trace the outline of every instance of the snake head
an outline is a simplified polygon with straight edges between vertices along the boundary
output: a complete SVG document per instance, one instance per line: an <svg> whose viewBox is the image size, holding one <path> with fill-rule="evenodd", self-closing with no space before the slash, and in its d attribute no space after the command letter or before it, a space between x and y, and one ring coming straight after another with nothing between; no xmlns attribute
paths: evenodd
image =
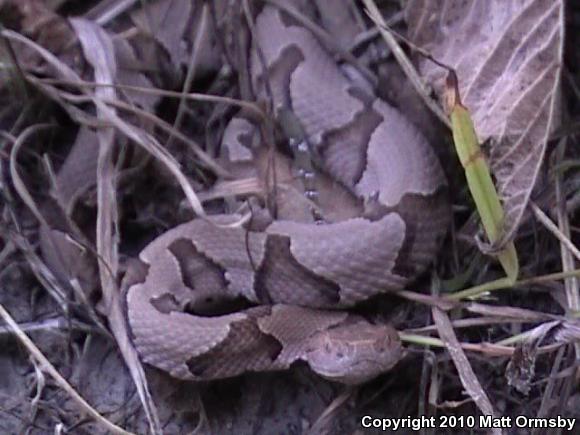
<svg viewBox="0 0 580 435"><path fill-rule="evenodd" d="M361 384L391 369L402 357L402 347L396 330L388 325L373 325L362 321L357 323L338 326L318 333L312 337L304 358L313 371L327 379L351 385Z"/></svg>

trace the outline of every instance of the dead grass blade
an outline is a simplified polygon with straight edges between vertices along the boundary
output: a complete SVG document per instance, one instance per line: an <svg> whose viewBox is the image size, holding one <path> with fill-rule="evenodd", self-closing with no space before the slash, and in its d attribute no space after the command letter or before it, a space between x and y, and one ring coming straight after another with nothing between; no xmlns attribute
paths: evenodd
<svg viewBox="0 0 580 435"><path fill-rule="evenodd" d="M19 174L17 166L18 166L17 159L21 148L29 137L43 130L53 127L51 124L39 124L30 126L23 130L21 134L16 139L12 147L10 155L10 172L14 185L16 191L22 200L41 224L48 227L48 225L35 201L28 191L26 186Z"/></svg>
<svg viewBox="0 0 580 435"><path fill-rule="evenodd" d="M97 164L97 198L98 202L96 238L97 242L97 250L102 260L99 264L101 287L110 325L131 373L147 416L152 433L161 435L162 431L155 405L150 395L143 369L136 352L131 343L125 319L122 313L119 291L116 281L118 269L118 216L116 196L116 182L118 174L113 159L113 153L115 133L114 128L102 128L97 131L99 143L99 152ZM89 21L81 19L72 19L71 23L79 39L86 58L93 68L96 82L112 85L115 81L116 67L112 40L100 27ZM95 102L104 99L116 100L116 93L114 87L104 87L95 89ZM97 117L108 121L111 117L117 118L115 111L102 104L97 104Z"/></svg>
<svg viewBox="0 0 580 435"><path fill-rule="evenodd" d="M580 253L576 247L571 241L571 233L569 217L566 203L566 199L562 184L563 182L562 172L557 170L555 181L556 205L556 213L558 225L558 233L563 235L560 241L560 249L562 269L565 273L574 270L575 266L575 262L573 256L580 261ZM567 303L569 308L577 313L580 311L580 288L578 277L571 277L564 280ZM556 165L560 163L564 160L568 138L562 138L556 151L555 160ZM574 343L576 359L580 359L580 342ZM572 245L573 249L568 245Z"/></svg>
<svg viewBox="0 0 580 435"><path fill-rule="evenodd" d="M534 215L543 226L559 240L564 250L575 257L577 261L580 261L580 251L570 239L570 236L563 233L555 223L542 211L540 207L532 201L530 204L531 209ZM560 226L565 226L565 222L559 222ZM578 309L579 305L577 300L576 309ZM569 222L568 224L568 234L569 232ZM559 218L561 221L561 212Z"/></svg>
<svg viewBox="0 0 580 435"><path fill-rule="evenodd" d="M459 375L461 381L467 393L473 400L484 415L492 416L496 416L494 409L486 393L477 378L456 336L450 321L446 313L437 308L433 308L432 311L433 318L438 328L439 334L445 344L446 348L454 363ZM501 429L493 429L493 433L497 435L501 435Z"/></svg>
<svg viewBox="0 0 580 435"><path fill-rule="evenodd" d="M199 28L196 30L196 34L192 50L190 56L190 60L187 71L182 90L182 96L179 101L179 105L177 111L173 124L173 130L178 131L179 130L185 114L186 104L186 100L185 96L190 90L195 77L198 60L198 56L200 52L200 47L203 39L207 31L208 23L210 18L209 13L209 5L204 3L202 9ZM169 148L174 136L171 134L167 141L166 148Z"/></svg>

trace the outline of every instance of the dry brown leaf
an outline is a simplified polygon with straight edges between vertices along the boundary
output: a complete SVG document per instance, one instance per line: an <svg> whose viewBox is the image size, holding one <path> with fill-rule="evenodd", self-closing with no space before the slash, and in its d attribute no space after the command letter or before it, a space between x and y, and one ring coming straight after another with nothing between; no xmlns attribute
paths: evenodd
<svg viewBox="0 0 580 435"><path fill-rule="evenodd" d="M117 83L123 85L139 87L149 89L153 89L151 81L135 67L139 62L135 54L133 47L125 39L115 38L113 42L118 69L117 74ZM123 89L120 92L128 101L141 107L152 113L160 97L152 93L147 93Z"/></svg>
<svg viewBox="0 0 580 435"><path fill-rule="evenodd" d="M118 226L116 191L116 169L113 159L113 149L115 142L115 130L111 127L97 129L98 146L99 151L97 161L97 194L98 204L97 221L97 250L104 262L99 262L99 267L104 298L108 306L112 298L112 294L116 289L114 281L118 266L118 235L115 230ZM97 97L111 101L117 99L116 91L112 86L116 79L117 67L112 38L99 25L84 19L76 18L70 20L81 44L86 60L93 67L95 83L107 86L96 88L94 92ZM97 117L106 122L106 114L101 108L97 107Z"/></svg>
<svg viewBox="0 0 580 435"><path fill-rule="evenodd" d="M558 321L546 322L529 331L525 341L517 343L515 350L506 368L505 376L508 382L508 384L524 395L528 395L530 391L532 382L534 378L536 361L540 345L551 331L559 328L562 322Z"/></svg>
<svg viewBox="0 0 580 435"><path fill-rule="evenodd" d="M183 43L184 35L187 30L187 25L189 22L192 11L192 2L189 0L156 0L156 1L144 3L144 7L134 12L131 17L137 27L144 33L155 39L159 44L165 48L171 59L172 64L178 66L185 57L185 49Z"/></svg>
<svg viewBox="0 0 580 435"><path fill-rule="evenodd" d="M6 0L0 2L0 21L4 27L16 30L28 36L42 46L58 56L63 61L74 68L80 68L79 61L79 48L70 25L66 19L54 12L47 2L39 0ZM22 47L15 47L19 63L26 68L38 68L39 58L27 50L22 50Z"/></svg>
<svg viewBox="0 0 580 435"><path fill-rule="evenodd" d="M455 68L458 74L463 102L471 112L480 142L491 141L490 162L506 212L503 242L514 236L528 202L540 168L549 135L559 122L559 84L562 55L564 23L564 0L475 0L467 2L456 0L437 2L426 0L410 0L406 9L406 16L409 26L409 37L414 43L430 52L434 58ZM426 59L418 59L420 72L441 96L446 72Z"/></svg>

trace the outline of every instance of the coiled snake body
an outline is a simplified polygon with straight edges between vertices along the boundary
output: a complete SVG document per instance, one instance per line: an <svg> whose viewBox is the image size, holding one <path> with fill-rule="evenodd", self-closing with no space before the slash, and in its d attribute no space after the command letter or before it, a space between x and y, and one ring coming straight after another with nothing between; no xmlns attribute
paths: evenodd
<svg viewBox="0 0 580 435"><path fill-rule="evenodd" d="M362 382L390 368L399 358L402 350L396 333L389 325L373 325L354 315L333 309L349 306L382 292L401 288L430 264L446 231L448 216L444 177L437 158L419 131L398 111L350 82L311 33L274 8L266 5L255 21L256 45L252 50L251 69L256 94L265 98L269 82L275 109L288 108L296 115L321 166L319 202L324 223L316 225L312 213L281 208L278 219L259 229L232 228L197 219L172 229L154 240L139 256L139 263L129 270L123 284L127 317L133 341L143 360L181 379L200 380L234 376L246 371L283 370L299 359L323 376L348 383ZM211 299L226 299L240 296L262 305L230 314L209 316L193 315L191 307ZM223 224L233 221L224 215L215 219Z"/></svg>

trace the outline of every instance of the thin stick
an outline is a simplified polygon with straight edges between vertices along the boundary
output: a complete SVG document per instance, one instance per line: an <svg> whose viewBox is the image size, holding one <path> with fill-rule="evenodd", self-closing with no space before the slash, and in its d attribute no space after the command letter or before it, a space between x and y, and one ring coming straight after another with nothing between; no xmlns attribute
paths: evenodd
<svg viewBox="0 0 580 435"><path fill-rule="evenodd" d="M572 242L554 223L532 200L530 204L532 211L537 219L553 234L568 251L570 253L580 262L580 251Z"/></svg>

